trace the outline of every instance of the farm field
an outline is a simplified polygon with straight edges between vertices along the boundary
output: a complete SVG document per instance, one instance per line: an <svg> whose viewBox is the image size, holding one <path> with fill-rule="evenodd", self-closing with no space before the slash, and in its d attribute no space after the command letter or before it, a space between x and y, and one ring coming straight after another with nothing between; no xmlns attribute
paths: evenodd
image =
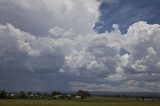
<svg viewBox="0 0 160 106"><path fill-rule="evenodd" d="M117 98L101 97L90 97L90 98L83 100L28 100L16 99L0 100L0 106L160 106L160 102L156 101L157 102L147 101L139 102L134 99L127 99Z"/></svg>

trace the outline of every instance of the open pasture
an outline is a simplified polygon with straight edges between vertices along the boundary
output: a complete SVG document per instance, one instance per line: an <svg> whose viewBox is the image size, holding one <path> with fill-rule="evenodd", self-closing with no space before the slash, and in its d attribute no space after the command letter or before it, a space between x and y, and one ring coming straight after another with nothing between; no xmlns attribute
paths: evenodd
<svg viewBox="0 0 160 106"><path fill-rule="evenodd" d="M43 100L45 99L39 100L34 100L12 99L4 100L0 100L0 106L160 106L160 102L158 101L141 101L139 102L134 99L117 98L103 97L92 97L82 100Z"/></svg>

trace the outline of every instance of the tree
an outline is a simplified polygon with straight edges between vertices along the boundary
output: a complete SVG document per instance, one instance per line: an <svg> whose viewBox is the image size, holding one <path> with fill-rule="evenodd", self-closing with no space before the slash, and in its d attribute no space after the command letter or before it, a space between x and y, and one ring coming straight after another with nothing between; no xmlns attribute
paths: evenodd
<svg viewBox="0 0 160 106"><path fill-rule="evenodd" d="M53 96L57 95L61 95L62 94L58 91L54 91L50 94Z"/></svg>
<svg viewBox="0 0 160 106"><path fill-rule="evenodd" d="M24 91L20 91L19 96L20 99L23 99L27 97Z"/></svg>
<svg viewBox="0 0 160 106"><path fill-rule="evenodd" d="M85 99L85 98L90 96L90 93L87 91L79 90L77 93L77 95L81 96L81 99Z"/></svg>
<svg viewBox="0 0 160 106"><path fill-rule="evenodd" d="M28 96L32 95L32 94L31 90L29 93L28 91Z"/></svg>
<svg viewBox="0 0 160 106"><path fill-rule="evenodd" d="M5 90L1 90L3 91L0 91L0 98L3 99L7 98L7 92Z"/></svg>
<svg viewBox="0 0 160 106"><path fill-rule="evenodd" d="M40 98L41 95L40 92L36 92L36 98Z"/></svg>

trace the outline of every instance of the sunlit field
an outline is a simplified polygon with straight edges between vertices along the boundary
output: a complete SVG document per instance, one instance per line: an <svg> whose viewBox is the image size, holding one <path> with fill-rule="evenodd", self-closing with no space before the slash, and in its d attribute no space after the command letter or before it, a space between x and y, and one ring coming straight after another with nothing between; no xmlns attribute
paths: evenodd
<svg viewBox="0 0 160 106"><path fill-rule="evenodd" d="M141 101L139 102L134 99L117 98L101 97L92 97L82 100L42 100L44 99L40 100L28 100L18 99L14 99L0 100L0 106L160 106L160 102L158 101Z"/></svg>

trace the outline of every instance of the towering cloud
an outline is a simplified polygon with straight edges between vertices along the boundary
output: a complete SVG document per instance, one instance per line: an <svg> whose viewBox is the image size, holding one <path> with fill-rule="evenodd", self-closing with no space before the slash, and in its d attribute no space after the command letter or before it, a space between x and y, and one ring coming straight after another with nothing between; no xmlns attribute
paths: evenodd
<svg viewBox="0 0 160 106"><path fill-rule="evenodd" d="M22 28L23 30L38 34L45 34L47 33L49 29L56 27L61 28L66 31L70 29L72 29L79 34L85 34L91 32L100 14L98 10L100 3L95 0L68 0L33 0L0 0L0 13L1 15L0 22L5 24L7 22L11 23L16 26Z"/></svg>

